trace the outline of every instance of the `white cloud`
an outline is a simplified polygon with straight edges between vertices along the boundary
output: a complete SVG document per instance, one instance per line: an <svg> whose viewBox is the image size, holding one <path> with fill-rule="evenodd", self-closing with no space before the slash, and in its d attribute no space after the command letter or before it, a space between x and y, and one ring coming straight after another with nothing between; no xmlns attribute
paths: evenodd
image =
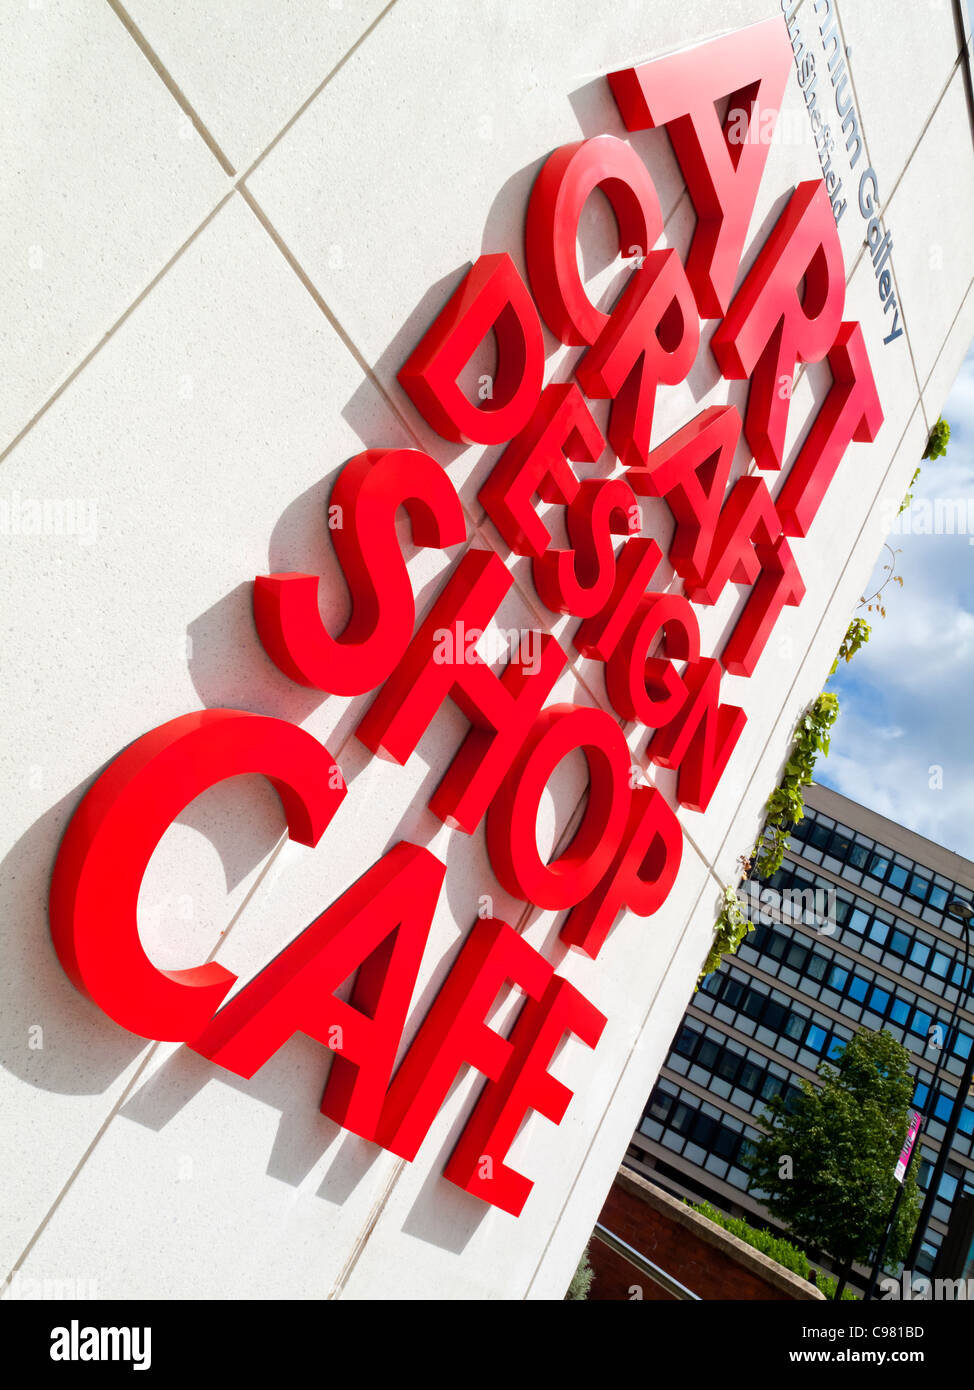
<svg viewBox="0 0 974 1390"><path fill-rule="evenodd" d="M974 860L974 550L968 535L915 534L889 538L904 585L889 584L884 594L887 618L864 614L874 627L870 642L833 680L831 687L840 695L841 715L834 734L830 759L819 764L816 776L847 796ZM918 499L970 499L969 525L974 530L974 351L972 347L942 412L953 428L947 458L925 462L913 495ZM871 587L875 589L884 577L881 565L890 559L884 551Z"/></svg>

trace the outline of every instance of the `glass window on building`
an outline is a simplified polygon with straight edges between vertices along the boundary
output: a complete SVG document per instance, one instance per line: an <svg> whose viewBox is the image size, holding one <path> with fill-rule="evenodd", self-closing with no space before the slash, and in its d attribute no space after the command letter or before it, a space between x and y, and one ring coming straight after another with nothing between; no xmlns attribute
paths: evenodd
<svg viewBox="0 0 974 1390"><path fill-rule="evenodd" d="M749 1061L745 1061L736 1085L752 1094L758 1095L764 1073L764 1069Z"/></svg>
<svg viewBox="0 0 974 1390"><path fill-rule="evenodd" d="M891 932L887 946L888 950L904 958L908 957L910 946L910 938L905 932L896 929Z"/></svg>
<svg viewBox="0 0 974 1390"><path fill-rule="evenodd" d="M857 974L853 976L847 991L850 998L857 1002L863 1002L866 998L869 991L869 982Z"/></svg>
<svg viewBox="0 0 974 1390"><path fill-rule="evenodd" d="M904 1000L897 998L893 1002L890 1012L890 1017L893 1022L900 1025L906 1025L910 1014L910 1005Z"/></svg>
<svg viewBox="0 0 974 1390"><path fill-rule="evenodd" d="M940 951L935 951L929 966L930 971L940 978L946 978L950 965L950 959L947 955Z"/></svg>
<svg viewBox="0 0 974 1390"><path fill-rule="evenodd" d="M848 925L849 929L860 935L866 935L869 927L870 917L866 912L859 908L855 908L851 913L849 918Z"/></svg>
<svg viewBox="0 0 974 1390"><path fill-rule="evenodd" d="M909 895L921 901L925 900L930 888L930 882L914 872L910 877L908 888Z"/></svg>

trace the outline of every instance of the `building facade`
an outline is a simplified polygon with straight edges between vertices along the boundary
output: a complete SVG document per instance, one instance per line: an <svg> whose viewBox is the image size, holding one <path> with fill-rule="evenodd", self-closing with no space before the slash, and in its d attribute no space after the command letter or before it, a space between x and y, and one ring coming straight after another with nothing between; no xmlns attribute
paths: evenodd
<svg viewBox="0 0 974 1390"><path fill-rule="evenodd" d="M0 1287L7 1298L68 1284L103 1298L561 1298L706 959L724 886L756 834L799 718L821 686L974 332L974 176L967 21L961 5L862 0L551 0L260 0L177 6L161 0L36 0L0 7L5 82L0 514L4 690L0 835ZM650 645L667 698L643 676Z"/></svg>
<svg viewBox="0 0 974 1390"><path fill-rule="evenodd" d="M743 1162L771 1096L797 1094L800 1080L814 1081L819 1062L835 1058L857 1027L888 1030L909 1050L916 1080L914 1103L924 1114L917 1177L925 1193L974 1041L974 1016L962 923L944 911L948 902L974 899L974 864L820 785L806 791L806 818L792 829L782 867L763 884L744 884L746 911L754 926L737 953L703 981L686 1012L627 1155L627 1163L694 1201L705 1195L731 1213L768 1220L767 1211L750 1192ZM944 1236L953 1198L974 1191L974 1097L963 1110L916 1268L928 1273ZM940 1046L949 1045L933 1097L929 1090ZM961 990L957 1028L948 1035L951 1012Z"/></svg>

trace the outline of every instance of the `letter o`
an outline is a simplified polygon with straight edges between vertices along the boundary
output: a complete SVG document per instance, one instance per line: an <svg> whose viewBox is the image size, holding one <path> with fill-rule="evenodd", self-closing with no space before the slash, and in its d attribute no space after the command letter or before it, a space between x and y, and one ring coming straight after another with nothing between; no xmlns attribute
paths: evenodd
<svg viewBox="0 0 974 1390"><path fill-rule="evenodd" d="M662 213L655 187L644 162L629 144L611 135L601 135L588 140L567 144L556 150L544 164L533 187L526 218L525 239L528 274L535 301L551 331L566 345L589 345L594 343L610 318L589 300L579 273L576 248L578 226L584 204L595 189L600 187L610 202L618 225L620 254L627 255L637 246L645 257L653 247L663 231Z"/></svg>
<svg viewBox="0 0 974 1390"><path fill-rule="evenodd" d="M625 829L631 796L629 785L631 755L621 728L606 711L564 704L549 707L541 712L489 809L486 821L487 848L494 871L505 890L542 908L556 909L573 906L587 896L607 872ZM557 859L545 864L538 851L536 836L538 810L546 784L561 760L574 750L583 750L589 768L589 790L584 816L568 847Z"/></svg>

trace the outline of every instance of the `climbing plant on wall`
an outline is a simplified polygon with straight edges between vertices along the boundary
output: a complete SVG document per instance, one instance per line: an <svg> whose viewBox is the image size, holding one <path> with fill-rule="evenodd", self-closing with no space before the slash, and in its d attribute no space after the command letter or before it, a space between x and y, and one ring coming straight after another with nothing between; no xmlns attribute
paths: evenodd
<svg viewBox="0 0 974 1390"><path fill-rule="evenodd" d="M818 754L828 755L832 729L839 712L838 696L823 691L799 720L780 785L773 790L766 805L764 828L750 856L741 856L741 871L766 880L781 866L790 828L804 817L803 789L811 783ZM700 979L718 968L723 955L735 953L744 936L752 929L743 911L736 887L729 884L723 891L722 905L715 924L715 933ZM883 578L874 593L860 598L859 608L886 618L884 591L892 582L903 587L903 577L896 572L898 550L885 543L889 558L883 566ZM851 619L827 679L835 675L841 662L848 663L871 638L872 626L862 617ZM941 417L930 433L922 459L934 460L945 455L950 437L950 424ZM898 511L904 511L913 500L912 491L908 491ZM909 485L912 490L921 472L918 466Z"/></svg>

